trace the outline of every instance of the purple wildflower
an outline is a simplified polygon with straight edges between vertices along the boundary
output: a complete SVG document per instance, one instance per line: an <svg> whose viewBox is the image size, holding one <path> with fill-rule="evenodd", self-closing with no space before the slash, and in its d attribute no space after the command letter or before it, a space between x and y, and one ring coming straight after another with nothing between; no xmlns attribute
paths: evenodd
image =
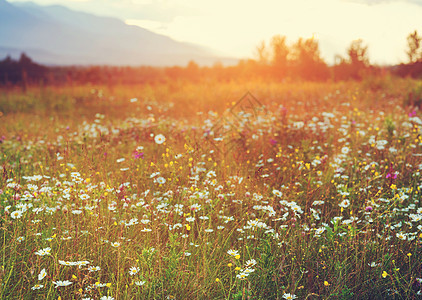
<svg viewBox="0 0 422 300"><path fill-rule="evenodd" d="M396 179L397 178L397 174L395 173L393 173L389 172L386 176L386 178Z"/></svg>
<svg viewBox="0 0 422 300"><path fill-rule="evenodd" d="M135 151L133 153L134 158L137 159L141 158L144 159L144 154L143 152Z"/></svg>

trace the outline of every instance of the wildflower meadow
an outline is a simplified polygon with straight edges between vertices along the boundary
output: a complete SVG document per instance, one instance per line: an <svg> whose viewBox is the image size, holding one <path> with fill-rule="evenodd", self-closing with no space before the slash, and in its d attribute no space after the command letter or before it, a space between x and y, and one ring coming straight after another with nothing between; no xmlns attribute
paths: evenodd
<svg viewBox="0 0 422 300"><path fill-rule="evenodd" d="M261 81L237 82L169 82L133 85L81 85L45 86L0 90L0 210L1 230L0 299L422 299L422 112L422 86L420 81L386 77L373 82L309 83L277 83Z"/></svg>

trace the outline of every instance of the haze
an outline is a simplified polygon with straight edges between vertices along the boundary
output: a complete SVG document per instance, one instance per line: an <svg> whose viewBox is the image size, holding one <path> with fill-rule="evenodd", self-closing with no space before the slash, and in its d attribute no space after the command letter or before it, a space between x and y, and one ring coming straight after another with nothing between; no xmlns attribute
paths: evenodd
<svg viewBox="0 0 422 300"><path fill-rule="evenodd" d="M422 32L422 1L398 0L394 1L358 0L353 1L331 0L297 0L293 1L279 0L264 0L258 1L242 0L216 0L212 1L200 0L162 0L158 1L146 0L35 0L35 3L44 5L59 4L74 9L102 15L111 16L124 20L127 24L138 25L154 32L166 35L178 41L195 43L219 51L221 54L238 58L254 58L254 49L263 40L268 42L271 37L278 34L287 36L289 42L293 42L300 36L307 38L313 36L319 40L322 57L329 63L333 63L335 54L345 55L345 51L351 41L360 38L368 45L371 63L380 64L394 64L406 61L406 36L415 29Z"/></svg>

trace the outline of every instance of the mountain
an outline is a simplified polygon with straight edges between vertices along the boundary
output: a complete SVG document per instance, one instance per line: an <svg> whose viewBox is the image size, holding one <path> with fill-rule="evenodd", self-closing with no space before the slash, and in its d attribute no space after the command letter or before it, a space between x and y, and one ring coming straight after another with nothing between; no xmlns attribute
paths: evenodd
<svg viewBox="0 0 422 300"><path fill-rule="evenodd" d="M51 65L148 65L156 66L173 65L184 65L193 60L200 64L211 64L217 61L227 62L224 58L217 57L209 50L199 46L175 41L170 38L136 26L128 25L116 18L98 16L82 12L74 11L60 5L46 6L40 6L31 2L17 3L12 4L4 0L0 0L0 59L8 54L13 55L18 52L24 52L36 62Z"/></svg>

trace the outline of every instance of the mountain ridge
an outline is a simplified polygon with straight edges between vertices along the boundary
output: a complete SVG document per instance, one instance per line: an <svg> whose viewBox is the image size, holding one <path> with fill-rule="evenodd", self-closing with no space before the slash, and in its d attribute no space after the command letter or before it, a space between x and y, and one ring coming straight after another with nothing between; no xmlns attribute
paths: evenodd
<svg viewBox="0 0 422 300"><path fill-rule="evenodd" d="M192 60L203 65L210 65L218 61L225 63L234 63L235 59L227 59L216 55L210 50L200 46L187 43L178 42L166 36L157 34L140 27L126 24L117 18L100 16L84 12L75 11L60 5L41 6L31 2L24 2L12 4L4 0L0 0L0 47L4 49L15 49L25 53L39 63L50 65L145 65L157 66L184 65ZM46 55L51 52L51 56Z"/></svg>

